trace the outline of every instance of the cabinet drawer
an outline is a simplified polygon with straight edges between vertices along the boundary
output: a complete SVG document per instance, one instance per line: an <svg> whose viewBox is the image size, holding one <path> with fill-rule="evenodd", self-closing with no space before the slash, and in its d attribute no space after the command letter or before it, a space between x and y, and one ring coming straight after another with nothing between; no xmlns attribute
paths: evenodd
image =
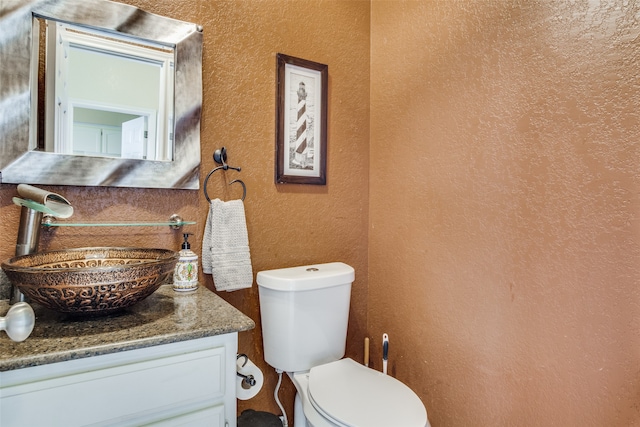
<svg viewBox="0 0 640 427"><path fill-rule="evenodd" d="M159 421L152 424L153 427L204 427L225 427L224 407L220 405L219 406L208 408L191 413L166 420Z"/></svg>
<svg viewBox="0 0 640 427"><path fill-rule="evenodd" d="M167 352L162 351L164 345L153 348L91 358L92 366L102 366L97 369L79 369L77 362L87 363L88 360L57 363L37 368L49 368L49 379L25 371L26 382L13 381L0 387L0 423L3 427L18 426L42 426L135 425L144 422L166 421L187 414L219 417L224 425L224 409L223 400L225 393L225 347L208 348L176 354L174 346ZM135 353L134 362L122 361L124 353ZM117 360L116 366L111 366L110 359ZM190 425L177 423L165 425Z"/></svg>

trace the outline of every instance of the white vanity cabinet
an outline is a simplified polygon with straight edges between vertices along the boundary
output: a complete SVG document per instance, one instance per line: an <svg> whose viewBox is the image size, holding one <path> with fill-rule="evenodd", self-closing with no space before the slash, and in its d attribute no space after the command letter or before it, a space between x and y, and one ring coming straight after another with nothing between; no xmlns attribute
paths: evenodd
<svg viewBox="0 0 640 427"><path fill-rule="evenodd" d="M235 363L237 351L237 332L160 345L0 372L0 427L139 426L143 425L166 426L179 426L236 427Z"/></svg>

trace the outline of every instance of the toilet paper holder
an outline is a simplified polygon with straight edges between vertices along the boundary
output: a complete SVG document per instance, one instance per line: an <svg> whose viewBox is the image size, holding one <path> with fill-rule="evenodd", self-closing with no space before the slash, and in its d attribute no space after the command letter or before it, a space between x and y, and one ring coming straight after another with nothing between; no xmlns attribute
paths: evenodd
<svg viewBox="0 0 640 427"><path fill-rule="evenodd" d="M246 375L239 373L241 372L236 372L239 377L243 378L242 382L243 384L249 386L246 388L251 387L256 385L256 381L253 375ZM245 354L238 354L237 356L237 360L241 358L244 358L245 360L241 367L243 367L247 364L248 360L249 360L247 355Z"/></svg>

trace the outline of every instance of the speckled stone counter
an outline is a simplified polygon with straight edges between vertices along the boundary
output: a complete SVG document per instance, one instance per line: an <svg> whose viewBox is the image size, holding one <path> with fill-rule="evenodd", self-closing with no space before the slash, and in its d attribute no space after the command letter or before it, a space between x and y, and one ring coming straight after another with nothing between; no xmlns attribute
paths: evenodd
<svg viewBox="0 0 640 427"><path fill-rule="evenodd" d="M36 315L36 324L30 337L19 343L11 341L4 332L0 332L0 371L5 371L123 351L235 332L249 330L255 327L255 322L202 285L197 291L183 294L175 292L170 285L163 285L159 290L145 300L116 314L93 318L78 318L54 312L33 304ZM9 309L8 301L3 299L0 303L0 312L3 316Z"/></svg>

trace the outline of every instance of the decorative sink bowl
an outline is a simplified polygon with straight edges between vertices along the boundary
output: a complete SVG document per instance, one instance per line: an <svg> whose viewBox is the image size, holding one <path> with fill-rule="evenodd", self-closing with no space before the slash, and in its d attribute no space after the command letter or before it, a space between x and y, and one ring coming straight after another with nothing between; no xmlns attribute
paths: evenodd
<svg viewBox="0 0 640 427"><path fill-rule="evenodd" d="M132 305L149 296L171 277L179 256L178 252L162 249L136 248L95 247L41 252L12 258L1 264L2 268L12 283L31 300L53 310L66 313L99 315L111 313Z"/></svg>

